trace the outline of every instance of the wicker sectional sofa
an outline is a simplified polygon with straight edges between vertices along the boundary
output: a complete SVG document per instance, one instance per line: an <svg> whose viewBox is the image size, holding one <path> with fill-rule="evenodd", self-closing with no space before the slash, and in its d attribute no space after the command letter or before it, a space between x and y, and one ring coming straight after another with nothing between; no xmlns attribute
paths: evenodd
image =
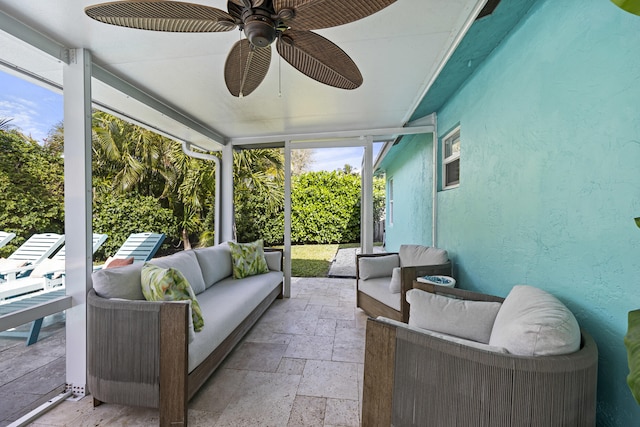
<svg viewBox="0 0 640 427"><path fill-rule="evenodd" d="M264 254L270 272L233 280L231 251L226 242L213 247L184 251L165 257L154 259L149 263L165 268L172 267L180 271L189 282L195 294L204 319L204 328L199 332L193 332L190 325L191 313L188 302L157 302L145 300L141 290L141 263L93 272L93 288L88 295L88 387L96 406L104 402L160 409L160 425L187 425L187 403L276 298L282 297L282 252L265 250Z"/></svg>

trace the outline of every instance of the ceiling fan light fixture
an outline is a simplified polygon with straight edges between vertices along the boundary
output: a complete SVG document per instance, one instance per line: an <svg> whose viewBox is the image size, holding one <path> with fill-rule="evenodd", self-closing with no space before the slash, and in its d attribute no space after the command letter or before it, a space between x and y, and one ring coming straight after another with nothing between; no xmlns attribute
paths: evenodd
<svg viewBox="0 0 640 427"><path fill-rule="evenodd" d="M263 11L253 9L250 14L244 18L244 31L247 38L254 47L263 48L268 46L274 42L277 36L277 32L275 23L268 14L260 13Z"/></svg>

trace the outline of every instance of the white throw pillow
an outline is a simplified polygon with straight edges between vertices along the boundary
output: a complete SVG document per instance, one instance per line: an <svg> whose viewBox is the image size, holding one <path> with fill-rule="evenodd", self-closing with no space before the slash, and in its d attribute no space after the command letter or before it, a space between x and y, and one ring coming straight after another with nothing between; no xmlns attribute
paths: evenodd
<svg viewBox="0 0 640 427"><path fill-rule="evenodd" d="M410 305L409 324L417 327L487 344L491 336L494 321L502 303L495 302L469 301L442 296L416 289L411 289L406 293L406 298ZM494 345L498 347L505 347L500 345Z"/></svg>
<svg viewBox="0 0 640 427"><path fill-rule="evenodd" d="M400 293L401 291L401 268L399 267L394 267L392 273L391 280L389 284L389 289L391 293Z"/></svg>
<svg viewBox="0 0 640 427"><path fill-rule="evenodd" d="M442 249L420 245L401 245L399 250L400 266L404 267L407 266L418 266L437 265L446 263L448 260L448 255L447 251Z"/></svg>
<svg viewBox="0 0 640 427"><path fill-rule="evenodd" d="M525 356L535 356L568 354L579 350L581 338L579 326L574 316L565 305L552 295L541 289L525 285L517 285L511 291L505 300L496 318L489 343L489 345L503 347L513 354Z"/></svg>
<svg viewBox="0 0 640 427"><path fill-rule="evenodd" d="M370 257L363 257L359 258L359 278L364 280L381 277L391 277L394 268L400 266L398 254L391 254L389 255Z"/></svg>

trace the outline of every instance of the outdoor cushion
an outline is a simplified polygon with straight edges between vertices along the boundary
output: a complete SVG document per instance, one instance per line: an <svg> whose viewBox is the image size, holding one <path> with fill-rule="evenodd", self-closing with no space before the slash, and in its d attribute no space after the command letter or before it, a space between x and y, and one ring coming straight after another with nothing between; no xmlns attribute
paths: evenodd
<svg viewBox="0 0 640 427"><path fill-rule="evenodd" d="M466 339L488 344L490 339L494 322L502 304L497 302L473 301L456 299L434 294L417 289L411 289L406 293L406 298L410 305L409 325ZM506 346L490 343L497 347L504 347L510 349Z"/></svg>
<svg viewBox="0 0 640 427"><path fill-rule="evenodd" d="M0 270L12 270L26 265L28 261L22 260L16 260L10 259L0 258Z"/></svg>
<svg viewBox="0 0 640 427"><path fill-rule="evenodd" d="M227 243L224 243L214 246L196 249L194 251L199 264L206 289L219 281L232 275L231 249Z"/></svg>
<svg viewBox="0 0 640 427"><path fill-rule="evenodd" d="M390 255L370 257L363 257L359 258L359 278L363 280L384 277L391 277L394 268L400 266L399 258L397 254L390 254Z"/></svg>
<svg viewBox="0 0 640 427"><path fill-rule="evenodd" d="M401 245L399 250L400 266L404 267L407 266L414 266L437 265L448 262L448 255L447 250L419 245Z"/></svg>
<svg viewBox="0 0 640 427"><path fill-rule="evenodd" d="M228 277L198 296L198 300L207 326L201 332L197 333L194 341L189 345L188 360L188 371L190 372L203 362L210 353L214 349L246 319L259 303L278 287L284 278L281 271L275 272L273 271L265 274L252 276L239 280Z"/></svg>
<svg viewBox="0 0 640 427"><path fill-rule="evenodd" d="M250 276L270 272L264 256L263 243L262 239L249 243L245 243L227 242L231 249L233 273L234 279L241 279Z"/></svg>
<svg viewBox="0 0 640 427"><path fill-rule="evenodd" d="M489 344L506 348L510 353L525 356L535 356L568 354L576 351L580 348L581 336L579 326L574 316L562 302L552 295L541 289L525 285L516 285L506 298L495 320Z"/></svg>
<svg viewBox="0 0 640 427"><path fill-rule="evenodd" d="M175 268L181 272L189 283L195 294L202 293L205 289L205 283L201 272L201 268L194 252L190 250L186 250L167 256L154 259L148 262L154 265L165 268Z"/></svg>
<svg viewBox="0 0 640 427"><path fill-rule="evenodd" d="M141 275L142 263L136 263L118 268L104 269L93 272L92 277L93 288L98 295L104 298L118 298L132 300L145 300L141 287Z"/></svg>
<svg viewBox="0 0 640 427"><path fill-rule="evenodd" d="M282 256L282 252L278 251L272 251L268 252L264 252L264 256L270 271L282 271L281 262Z"/></svg>
<svg viewBox="0 0 640 427"><path fill-rule="evenodd" d="M144 263L141 272L141 282L142 292L146 300L151 301L190 301L193 324L194 331L199 332L204 326L203 316L195 294L188 281L185 277L178 269L172 268L165 268L149 263Z"/></svg>
<svg viewBox="0 0 640 427"><path fill-rule="evenodd" d="M380 316L376 320L399 327L417 332L451 342L481 350L505 354L509 353L505 348L493 346L483 343L465 339L458 337L437 332L421 328L384 317Z"/></svg>
<svg viewBox="0 0 640 427"><path fill-rule="evenodd" d="M121 267L127 265L133 264L134 260L135 260L134 257L118 258L116 258L109 256L105 262L103 266L103 268L114 268Z"/></svg>
<svg viewBox="0 0 640 427"><path fill-rule="evenodd" d="M401 268L399 267L394 267L392 273L391 280L389 284L389 291L392 293L400 293L401 291Z"/></svg>
<svg viewBox="0 0 640 427"><path fill-rule="evenodd" d="M358 290L366 294L376 300L394 309L399 311L401 307L401 293L393 293L389 292L389 277L384 277L382 278L377 278L365 280L358 280Z"/></svg>
<svg viewBox="0 0 640 427"><path fill-rule="evenodd" d="M61 272L65 270L65 261L62 259L53 259L47 258L36 265L29 276L35 278L42 278L45 274L50 273L57 272Z"/></svg>

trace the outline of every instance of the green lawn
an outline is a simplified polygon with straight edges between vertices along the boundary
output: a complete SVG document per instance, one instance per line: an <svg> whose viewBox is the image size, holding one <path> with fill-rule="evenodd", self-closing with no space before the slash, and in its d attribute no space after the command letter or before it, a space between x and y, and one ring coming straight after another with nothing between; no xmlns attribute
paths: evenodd
<svg viewBox="0 0 640 427"><path fill-rule="evenodd" d="M313 245L292 245L292 277L326 277L328 273L331 262L334 258L338 249L343 248L360 247L358 243L351 244L335 244Z"/></svg>

